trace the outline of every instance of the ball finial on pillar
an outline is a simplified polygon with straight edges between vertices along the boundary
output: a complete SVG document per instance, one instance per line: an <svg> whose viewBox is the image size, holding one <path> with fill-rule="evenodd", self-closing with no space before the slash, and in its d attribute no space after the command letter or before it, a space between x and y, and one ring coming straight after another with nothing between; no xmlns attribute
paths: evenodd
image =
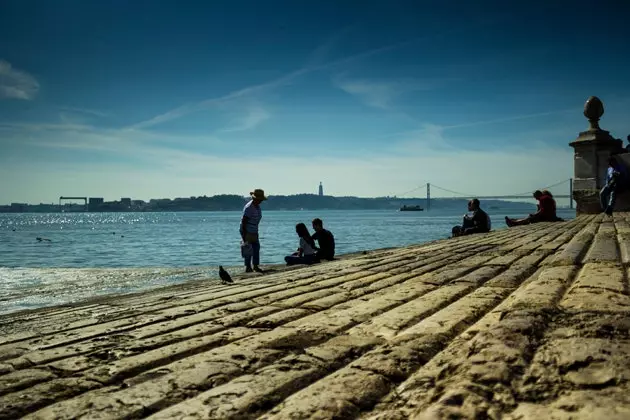
<svg viewBox="0 0 630 420"><path fill-rule="evenodd" d="M589 131L594 130L600 130L598 122L601 117L604 113L604 107L602 102L599 98L595 96L590 96L587 100L584 106L584 113L585 117L589 120Z"/></svg>

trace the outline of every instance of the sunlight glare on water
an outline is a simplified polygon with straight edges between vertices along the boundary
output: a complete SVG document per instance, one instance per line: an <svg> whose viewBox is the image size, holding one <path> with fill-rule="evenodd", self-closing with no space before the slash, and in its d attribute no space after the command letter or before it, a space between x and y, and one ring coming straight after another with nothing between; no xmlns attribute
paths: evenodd
<svg viewBox="0 0 630 420"><path fill-rule="evenodd" d="M190 279L215 277L217 265L231 266L231 271L241 271L238 228L241 212L182 212L178 213L108 213L0 214L0 313L70 302L111 293L127 293L182 282ZM308 227L313 218L320 217L335 236L338 254L420 243L449 237L452 226L461 223L462 212L332 211L264 211L260 227L262 264L278 264L298 247L294 224L304 222ZM494 229L504 229L502 215L492 215ZM573 210L559 210L559 216L568 219L576 216ZM509 216L522 216L522 212L518 214L505 213ZM37 237L51 240L39 242Z"/></svg>

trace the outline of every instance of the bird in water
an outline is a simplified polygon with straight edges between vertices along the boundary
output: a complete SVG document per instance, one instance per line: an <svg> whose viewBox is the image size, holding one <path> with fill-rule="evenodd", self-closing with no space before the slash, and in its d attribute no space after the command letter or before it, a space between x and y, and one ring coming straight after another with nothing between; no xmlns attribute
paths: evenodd
<svg viewBox="0 0 630 420"><path fill-rule="evenodd" d="M231 277L227 271L221 266L219 266L219 276L223 284L232 284L233 282L232 278Z"/></svg>

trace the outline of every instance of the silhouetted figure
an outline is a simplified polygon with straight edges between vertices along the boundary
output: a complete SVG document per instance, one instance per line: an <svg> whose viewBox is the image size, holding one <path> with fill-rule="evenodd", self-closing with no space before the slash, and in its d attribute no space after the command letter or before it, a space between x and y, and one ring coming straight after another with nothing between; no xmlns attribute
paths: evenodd
<svg viewBox="0 0 630 420"><path fill-rule="evenodd" d="M314 218L312 222L312 226L315 232L312 236L312 239L318 243L318 248L316 248L317 255L320 260L325 259L330 261L334 260L335 250L335 240L333 234L328 230L324 229L322 220L318 218Z"/></svg>
<svg viewBox="0 0 630 420"><path fill-rule="evenodd" d="M305 264L310 265L319 262L314 241L311 236L305 224L299 222L296 226L296 232L299 238L299 246L296 252L289 256L285 256L285 262L289 265Z"/></svg>
<svg viewBox="0 0 630 420"><path fill-rule="evenodd" d="M232 284L233 282L232 278L231 277L227 271L221 266L219 266L219 276L223 284Z"/></svg>
<svg viewBox="0 0 630 420"><path fill-rule="evenodd" d="M545 222L564 221L556 215L556 204L551 193L546 190L541 191L537 190L533 193L533 197L539 202L537 212L522 219L512 219L506 216L505 219L506 224L510 227L519 225L523 225L540 222Z"/></svg>
<svg viewBox="0 0 630 420"><path fill-rule="evenodd" d="M243 214L239 231L242 239L241 251L247 272L255 271L261 273L265 272L259 267L260 261L259 224L262 217L262 212L259 204L268 199L265 195L264 190L260 189L256 189L250 193L251 199L245 206L243 210Z"/></svg>
<svg viewBox="0 0 630 420"><path fill-rule="evenodd" d="M602 209L607 215L611 216L613 212L617 195L625 189L627 188L628 178L626 168L615 159L615 157L611 156L608 161L608 165L606 179L606 185L600 190L600 204Z"/></svg>
<svg viewBox="0 0 630 420"><path fill-rule="evenodd" d="M464 215L462 226L456 226L452 228L452 236L454 237L477 233L485 233L490 231L491 227L491 222L487 213L480 208L480 202L476 197L468 202L468 211L471 213Z"/></svg>

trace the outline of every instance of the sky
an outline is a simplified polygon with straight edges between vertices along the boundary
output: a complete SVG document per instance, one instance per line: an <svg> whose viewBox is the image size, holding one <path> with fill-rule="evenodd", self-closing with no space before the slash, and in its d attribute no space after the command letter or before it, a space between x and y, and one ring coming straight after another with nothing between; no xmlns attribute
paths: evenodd
<svg viewBox="0 0 630 420"><path fill-rule="evenodd" d="M600 126L623 140L630 132L630 36L626 25L630 3L610 0L553 2L348 0L340 1L162 1L0 0L0 202L55 203L60 196L149 199L222 194L245 194L259 187L269 194L315 193L321 180L327 195L383 196L390 195L423 196L425 183L432 183L432 197L453 196L445 189L471 195L499 195L520 193L564 181L573 175L573 150L567 145L589 126L582 113L585 100L593 94L601 98L606 108Z"/></svg>

